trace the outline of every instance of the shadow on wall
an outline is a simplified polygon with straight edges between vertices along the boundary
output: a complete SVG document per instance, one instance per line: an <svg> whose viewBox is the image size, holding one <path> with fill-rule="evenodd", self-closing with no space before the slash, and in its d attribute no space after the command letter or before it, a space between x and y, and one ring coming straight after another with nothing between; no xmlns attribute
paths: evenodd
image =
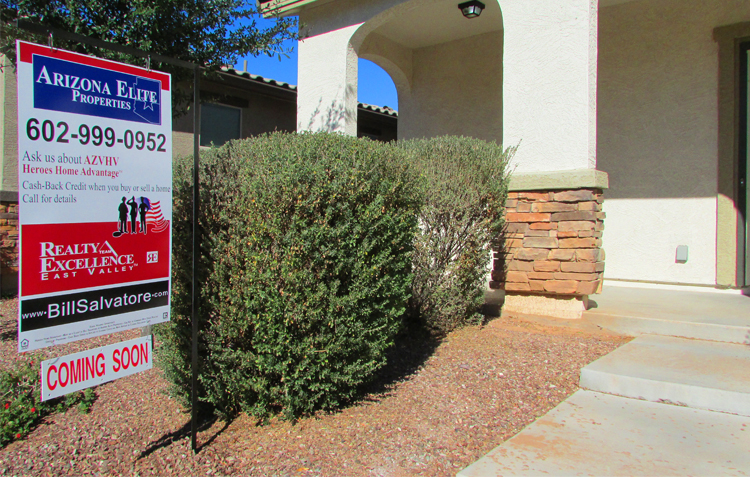
<svg viewBox="0 0 750 477"><path fill-rule="evenodd" d="M325 108L322 97L316 106L307 123L305 129L311 131L345 132L347 125L354 125L356 131L357 116L356 101L353 109L348 111L344 101L333 101ZM348 97L352 95L356 96L356 87L351 85L347 85L344 97Z"/></svg>

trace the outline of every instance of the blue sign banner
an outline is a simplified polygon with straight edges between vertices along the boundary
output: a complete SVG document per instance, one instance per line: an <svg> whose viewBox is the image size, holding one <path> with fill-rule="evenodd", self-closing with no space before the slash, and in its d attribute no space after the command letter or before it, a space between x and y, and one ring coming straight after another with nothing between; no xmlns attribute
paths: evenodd
<svg viewBox="0 0 750 477"><path fill-rule="evenodd" d="M161 84L156 80L38 55L33 56L34 99L34 108L87 115L157 125L161 125Z"/></svg>

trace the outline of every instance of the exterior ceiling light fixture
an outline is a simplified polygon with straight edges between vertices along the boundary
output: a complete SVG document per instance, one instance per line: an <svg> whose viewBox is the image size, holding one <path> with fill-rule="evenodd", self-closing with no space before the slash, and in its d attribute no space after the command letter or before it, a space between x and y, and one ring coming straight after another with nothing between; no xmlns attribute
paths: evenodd
<svg viewBox="0 0 750 477"><path fill-rule="evenodd" d="M481 13L485 7L485 4L479 1L475 0L471 0L460 4L458 6L464 16L469 19L479 17Z"/></svg>

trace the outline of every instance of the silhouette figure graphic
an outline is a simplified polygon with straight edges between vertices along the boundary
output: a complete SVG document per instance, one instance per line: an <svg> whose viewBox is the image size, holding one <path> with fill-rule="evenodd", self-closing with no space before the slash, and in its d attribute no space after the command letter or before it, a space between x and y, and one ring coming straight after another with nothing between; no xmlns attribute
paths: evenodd
<svg viewBox="0 0 750 477"><path fill-rule="evenodd" d="M118 208L119 216L118 227L118 231L112 234L116 237L118 237L123 234L127 232L127 218L128 208L126 204L126 198L122 196L122 201Z"/></svg>
<svg viewBox="0 0 750 477"><path fill-rule="evenodd" d="M134 195L127 203L130 207L130 212L131 222L130 233L133 234L137 233L136 228L136 219L138 211L138 206L135 200Z"/></svg>
<svg viewBox="0 0 750 477"><path fill-rule="evenodd" d="M147 234L146 213L149 209L149 207L146 203L146 199L142 196L140 199L139 211L140 215L140 230L143 234Z"/></svg>

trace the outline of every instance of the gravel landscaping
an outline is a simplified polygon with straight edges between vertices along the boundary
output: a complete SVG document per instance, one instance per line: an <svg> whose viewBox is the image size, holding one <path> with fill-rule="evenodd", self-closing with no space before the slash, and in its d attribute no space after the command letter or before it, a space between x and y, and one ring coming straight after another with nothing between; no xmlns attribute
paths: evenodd
<svg viewBox="0 0 750 477"><path fill-rule="evenodd" d="M483 327L472 327L457 331L438 341L420 337L402 337L390 354L389 363L361 401L338 412L319 415L293 423L273 420L265 426L244 415L229 423L217 421L203 423L199 438L200 451L194 455L190 448L190 415L165 393L167 384L158 368L95 388L98 397L88 415L74 410L49 417L28 436L0 450L0 475L33 476L63 475L288 476L370 476L453 475L545 413L576 390L581 367L624 344L625 338L568 327L556 327L516 318L497 318ZM0 367L9 368L16 360L31 359L16 352L17 299L0 301ZM36 356L45 359L137 337L136 330L42 350Z"/></svg>

